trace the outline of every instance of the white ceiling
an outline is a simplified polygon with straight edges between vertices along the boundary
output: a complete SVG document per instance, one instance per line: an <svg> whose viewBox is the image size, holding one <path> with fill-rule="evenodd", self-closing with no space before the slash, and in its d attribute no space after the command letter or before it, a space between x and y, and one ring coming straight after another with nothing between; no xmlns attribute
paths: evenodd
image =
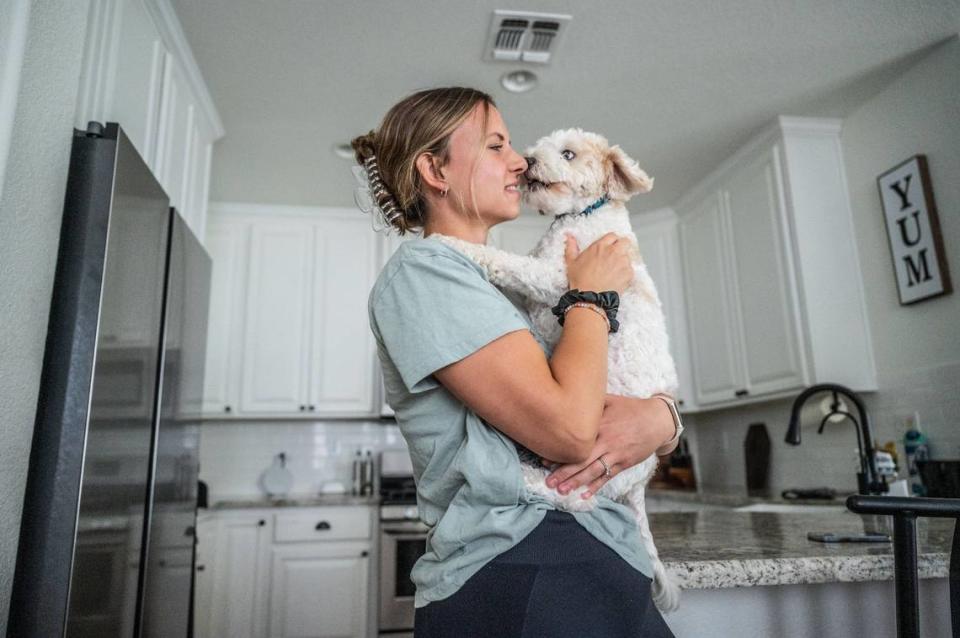
<svg viewBox="0 0 960 638"><path fill-rule="evenodd" d="M960 3L955 0L724 0L595 1L487 0L171 0L227 130L214 155L211 200L340 206L353 206L350 163L333 155L332 146L377 126L387 107L416 89L453 84L474 86L493 94L518 150L555 128L577 126L600 133L621 146L657 181L653 191L630 202L633 213L668 206L777 114L842 118L960 29ZM572 14L573 18L549 66L489 62L482 59L492 11L499 8ZM529 94L511 95L498 85L502 73L525 66L540 74L540 86Z"/></svg>

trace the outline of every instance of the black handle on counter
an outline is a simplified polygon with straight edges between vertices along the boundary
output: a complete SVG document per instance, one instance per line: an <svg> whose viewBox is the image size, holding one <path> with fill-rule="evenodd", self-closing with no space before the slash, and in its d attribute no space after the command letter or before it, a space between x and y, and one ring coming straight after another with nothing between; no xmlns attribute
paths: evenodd
<svg viewBox="0 0 960 638"><path fill-rule="evenodd" d="M897 638L919 638L917 543L916 539L916 518L921 517L956 518L949 568L950 603L952 631L953 638L960 638L960 499L911 497L878 496L857 494L846 498L847 509L859 514L893 515L894 539L894 570L897 630Z"/></svg>

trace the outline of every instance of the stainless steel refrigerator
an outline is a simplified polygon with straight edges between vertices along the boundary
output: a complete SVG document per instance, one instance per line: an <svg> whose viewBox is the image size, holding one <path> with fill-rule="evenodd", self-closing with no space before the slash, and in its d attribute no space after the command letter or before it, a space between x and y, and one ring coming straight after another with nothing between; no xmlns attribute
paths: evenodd
<svg viewBox="0 0 960 638"><path fill-rule="evenodd" d="M191 636L198 462L197 454L211 265L208 256L119 125L91 123L86 131L74 130L60 240L8 624L8 637L98 636Z"/></svg>

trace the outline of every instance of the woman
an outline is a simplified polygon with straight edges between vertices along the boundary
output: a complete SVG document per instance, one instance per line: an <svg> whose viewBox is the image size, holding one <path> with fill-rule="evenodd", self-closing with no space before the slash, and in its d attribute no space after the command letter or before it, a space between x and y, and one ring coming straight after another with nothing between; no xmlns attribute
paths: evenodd
<svg viewBox="0 0 960 638"><path fill-rule="evenodd" d="M411 453L421 519L431 527L425 553L413 567L416 638L453 637L671 636L650 595L650 563L641 546L629 508L599 496L592 512L566 513L524 490L517 443L557 467L547 482L564 493L586 484L594 494L611 475L644 459L673 437L675 429L668 407L658 399L635 399L605 394L608 326L603 310L586 304L568 309L560 339L552 353L531 334L529 318L512 304L467 257L430 236L435 232L485 244L490 227L519 216L519 184L528 164L510 145L510 136L490 96L473 89L454 87L417 92L390 108L378 130L352 140L357 160L368 168L379 207L401 234L420 228L424 238L404 242L380 273L369 299L370 322L378 344L387 397ZM609 233L582 251L570 237L566 257L570 289L622 292L634 276L625 241Z"/></svg>

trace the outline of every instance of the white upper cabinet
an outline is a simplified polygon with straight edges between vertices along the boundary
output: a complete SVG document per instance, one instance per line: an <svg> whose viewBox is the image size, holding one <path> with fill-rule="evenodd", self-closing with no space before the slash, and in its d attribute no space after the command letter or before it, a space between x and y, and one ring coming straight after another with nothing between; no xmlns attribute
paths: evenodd
<svg viewBox="0 0 960 638"><path fill-rule="evenodd" d="M727 269L721 197L715 192L688 211L682 219L680 225L681 249L684 261L684 286L696 404L702 405L736 396L737 382L741 375L739 365L739 332L736 328L732 306L729 278L725 273Z"/></svg>
<svg viewBox="0 0 960 638"><path fill-rule="evenodd" d="M375 344L368 322L367 299L380 265L379 237L364 218L353 211L249 205L222 205L211 216L207 240L213 263L205 382L204 413L212 417L372 417L380 414Z"/></svg>
<svg viewBox="0 0 960 638"><path fill-rule="evenodd" d="M310 362L309 357L312 250L311 228L293 223L263 221L253 224L250 249L248 291L245 328L241 407L244 413L294 413L307 411L305 399Z"/></svg>
<svg viewBox="0 0 960 638"><path fill-rule="evenodd" d="M244 220L236 220L215 216L207 228L206 244L212 260L206 360L203 399L203 410L204 414L229 416L237 410L239 403L240 375L243 351L241 347L243 332L249 233L249 224Z"/></svg>
<svg viewBox="0 0 960 638"><path fill-rule="evenodd" d="M679 201L680 233L694 390L698 406L719 407L792 395L806 386L823 382L835 382L863 392L878 389L839 140L839 121L783 117L729 159Z"/></svg>
<svg viewBox="0 0 960 638"><path fill-rule="evenodd" d="M645 214L630 216L638 240L641 256L656 287L666 325L671 355L674 360L678 378L678 387L675 398L681 411L695 410L696 404L693 392L692 376L687 338L685 303L684 299L679 236L676 215L668 209Z"/></svg>
<svg viewBox="0 0 960 638"><path fill-rule="evenodd" d="M799 347L800 332L786 245L788 237L785 232L786 218L780 181L779 148L775 145L762 151L748 164L734 171L722 192L730 230L732 265L731 277L734 306L741 332L738 336L743 359L741 363L746 386L753 394L765 394L802 387L804 375Z"/></svg>
<svg viewBox="0 0 960 638"><path fill-rule="evenodd" d="M378 273L377 237L363 218L326 219L313 226L313 245L312 324L311 367L308 410L324 413L370 413L375 386L375 375L370 363L375 359L375 343L370 329L367 310L368 295Z"/></svg>
<svg viewBox="0 0 960 638"><path fill-rule="evenodd" d="M91 9L75 127L85 129L89 121L119 123L195 235L204 238L213 143L224 134L221 122L168 0L93 0Z"/></svg>

